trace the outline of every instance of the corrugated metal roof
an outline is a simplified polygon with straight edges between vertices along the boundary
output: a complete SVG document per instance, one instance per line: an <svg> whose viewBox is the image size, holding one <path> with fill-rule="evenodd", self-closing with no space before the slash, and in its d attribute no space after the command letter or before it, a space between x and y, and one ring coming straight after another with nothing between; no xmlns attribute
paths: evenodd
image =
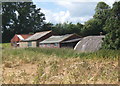
<svg viewBox="0 0 120 86"><path fill-rule="evenodd" d="M86 37L85 37L77 43L74 49L75 50L83 52L93 52L99 50L101 47L102 42L102 38L106 37L104 36L88 36Z"/></svg>
<svg viewBox="0 0 120 86"><path fill-rule="evenodd" d="M20 40L24 40L24 39L21 35L17 35Z"/></svg>
<svg viewBox="0 0 120 86"><path fill-rule="evenodd" d="M39 43L58 43L64 40L73 35L75 34L68 34L66 35L56 36L52 36L41 42Z"/></svg>
<svg viewBox="0 0 120 86"><path fill-rule="evenodd" d="M66 41L61 42L63 43L67 43L79 41L83 38L77 38L75 39L70 40Z"/></svg>
<svg viewBox="0 0 120 86"><path fill-rule="evenodd" d="M36 40L42 37L51 32L52 31L45 31L43 32L38 32L26 39L23 41L29 41Z"/></svg>
<svg viewBox="0 0 120 86"><path fill-rule="evenodd" d="M25 39L26 39L34 34L22 34L21 36Z"/></svg>

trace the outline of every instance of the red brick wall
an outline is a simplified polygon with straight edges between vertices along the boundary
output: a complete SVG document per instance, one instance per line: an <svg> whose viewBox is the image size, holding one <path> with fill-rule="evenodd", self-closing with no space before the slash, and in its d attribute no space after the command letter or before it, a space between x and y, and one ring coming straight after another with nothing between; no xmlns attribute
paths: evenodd
<svg viewBox="0 0 120 86"><path fill-rule="evenodd" d="M17 44L20 40L16 34L11 40L11 46L16 47L19 45Z"/></svg>
<svg viewBox="0 0 120 86"><path fill-rule="evenodd" d="M11 40L11 42L16 42L20 41L20 40L16 34Z"/></svg>
<svg viewBox="0 0 120 86"><path fill-rule="evenodd" d="M40 44L39 47L50 48L60 48L60 47L59 43L55 44L56 43L51 43L49 44Z"/></svg>

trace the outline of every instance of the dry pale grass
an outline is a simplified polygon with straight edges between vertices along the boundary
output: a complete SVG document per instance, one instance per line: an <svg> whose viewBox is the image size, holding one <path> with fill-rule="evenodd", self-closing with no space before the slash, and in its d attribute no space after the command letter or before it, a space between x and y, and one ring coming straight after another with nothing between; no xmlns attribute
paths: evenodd
<svg viewBox="0 0 120 86"><path fill-rule="evenodd" d="M39 64L38 72L35 81L35 83L44 84L114 84L118 82L118 75L117 68L118 62L116 61L105 59L88 59L72 58L62 59L54 58L50 58L46 60L45 60L40 63Z"/></svg>
<svg viewBox="0 0 120 86"><path fill-rule="evenodd" d="M117 56L119 59L119 51L105 51L107 52L102 51L95 53L84 53L76 54L76 52L71 50L61 49L44 49L35 48L27 49L14 49L8 48L10 49L5 48L4 50L3 48L3 56L2 54L3 60L3 83L8 84L116 84L118 81L118 63ZM110 59L109 57L110 55Z"/></svg>
<svg viewBox="0 0 120 86"><path fill-rule="evenodd" d="M3 67L3 83L8 84L46 84L115 84L118 82L118 78L117 68L118 62L117 60L105 59L96 59L98 58L92 59L94 58L90 59L70 58L58 58L54 55L51 56L41 55L40 58L41 56L40 60L33 63L29 62L29 63L24 62L23 60L17 59L12 62L13 61L8 61L4 62Z"/></svg>
<svg viewBox="0 0 120 86"><path fill-rule="evenodd" d="M29 63L25 63L18 60L18 62L17 63L11 62L5 62L3 66L3 83L6 84L32 84L34 82L34 78L36 75L37 67L37 63L35 64ZM11 66L8 66L9 65Z"/></svg>

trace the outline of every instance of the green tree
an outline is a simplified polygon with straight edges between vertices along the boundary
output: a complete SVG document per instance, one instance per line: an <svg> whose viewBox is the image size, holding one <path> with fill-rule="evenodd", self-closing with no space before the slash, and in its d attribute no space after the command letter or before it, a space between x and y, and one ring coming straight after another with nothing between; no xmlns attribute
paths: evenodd
<svg viewBox="0 0 120 86"><path fill-rule="evenodd" d="M46 31L51 30L55 27L54 26L53 24L49 22L47 23L45 22L41 30L42 31Z"/></svg>
<svg viewBox="0 0 120 86"><path fill-rule="evenodd" d="M93 17L96 19L101 19L103 23L104 21L105 23L105 21L108 17L109 15L110 17L110 9L111 9L109 5L108 5L104 2L99 2L96 7L95 9L95 13Z"/></svg>
<svg viewBox="0 0 120 86"><path fill-rule="evenodd" d="M40 10L42 9L38 8L40 9L36 8L36 6L31 2L4 2L2 6L3 10L2 15L2 21L3 19L2 25L3 35L2 33L3 37L2 35L3 39L3 42L9 42L10 40L14 35L15 34L27 34L31 32L41 31L39 30L41 30L43 25L44 25L44 21L45 19L44 15Z"/></svg>
<svg viewBox="0 0 120 86"><path fill-rule="evenodd" d="M13 35L12 36L13 32L12 34L13 29L11 29L13 23L13 19L14 21L16 17L15 12L15 3L11 3L5 2L7 3L2 3L2 42L7 42L11 40L9 39L11 39Z"/></svg>
<svg viewBox="0 0 120 86"><path fill-rule="evenodd" d="M86 21L84 26L81 31L81 32L83 36L95 35L99 35L101 34L99 33L104 31L100 28L101 26L101 20L97 19L91 19L87 21L87 23Z"/></svg>
<svg viewBox="0 0 120 86"><path fill-rule="evenodd" d="M76 23L78 24L69 24L69 28L68 26L70 33L75 33L81 35L81 30L83 27L84 26L80 23Z"/></svg>
<svg viewBox="0 0 120 86"><path fill-rule="evenodd" d="M85 24L81 32L83 36L94 35L100 35L100 31L101 32L104 34L106 34L106 31L103 30L103 28L107 19L108 17L109 19L110 13L110 9L109 5L108 5L104 2L99 2L96 7L95 9L95 13L92 19L91 19L86 22L85 23Z"/></svg>
<svg viewBox="0 0 120 86"><path fill-rule="evenodd" d="M103 30L103 28L107 19L110 17L110 13L111 9L109 5L108 5L104 2L99 2L96 7L95 9L95 13L93 17L94 19L98 19L100 23L99 27L97 28L102 29L100 30L104 33L102 34L106 34L106 31Z"/></svg>
<svg viewBox="0 0 120 86"><path fill-rule="evenodd" d="M84 26L80 23L74 24L71 23L73 22L67 23L69 22L66 22L62 24L60 23L53 26L55 27L51 29L56 33L60 35L69 34L75 33L81 35L81 30L83 27Z"/></svg>
<svg viewBox="0 0 120 86"><path fill-rule="evenodd" d="M103 48L108 49L120 49L120 0L119 2L115 2L113 5L112 9L111 10L111 14L109 18L107 20L105 25L104 30L108 32L108 33L105 37L103 44Z"/></svg>

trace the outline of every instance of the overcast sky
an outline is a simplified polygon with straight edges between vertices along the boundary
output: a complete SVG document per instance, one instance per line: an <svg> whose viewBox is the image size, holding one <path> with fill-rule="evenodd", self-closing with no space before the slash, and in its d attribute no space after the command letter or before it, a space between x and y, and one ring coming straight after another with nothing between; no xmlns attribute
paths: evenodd
<svg viewBox="0 0 120 86"><path fill-rule="evenodd" d="M42 9L41 11L45 14L46 20L46 22L50 22L55 24L58 23L63 23L68 21L69 22L75 23L79 22L83 24L84 24L85 21L89 20L93 16L95 12L95 8L97 4L99 1L103 1L107 3L108 5L112 6L112 5L115 1L119 1L117 0L55 0L57 1L53 0L33 0L34 4L36 4L37 7Z"/></svg>

